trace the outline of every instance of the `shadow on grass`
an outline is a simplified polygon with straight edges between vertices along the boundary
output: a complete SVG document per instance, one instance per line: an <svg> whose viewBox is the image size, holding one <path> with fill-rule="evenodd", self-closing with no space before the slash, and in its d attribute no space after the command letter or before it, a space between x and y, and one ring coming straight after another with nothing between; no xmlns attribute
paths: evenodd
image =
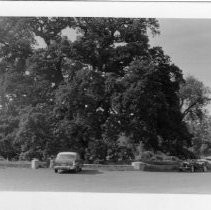
<svg viewBox="0 0 211 210"><path fill-rule="evenodd" d="M103 172L95 169L84 169L80 172L78 173L81 174L85 174L90 175L103 174Z"/></svg>
<svg viewBox="0 0 211 210"><path fill-rule="evenodd" d="M83 170L77 173L72 171L63 171L59 173L62 174L68 174L83 175L93 175L102 174L104 173L98 170L92 169L83 169Z"/></svg>

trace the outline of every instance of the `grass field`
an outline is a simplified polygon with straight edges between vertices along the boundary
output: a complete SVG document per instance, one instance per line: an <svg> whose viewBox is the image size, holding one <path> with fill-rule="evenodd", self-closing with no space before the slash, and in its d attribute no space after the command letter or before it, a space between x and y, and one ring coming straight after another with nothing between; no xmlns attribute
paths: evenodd
<svg viewBox="0 0 211 210"><path fill-rule="evenodd" d="M130 171L103 171L91 169L87 169L77 174L72 173L56 174L51 169L40 169L34 170L26 168L8 168L0 167L0 191L44 191L67 192L103 192L110 193L108 192L119 193L192 193L207 194L211 193L211 172L203 173L190 173L168 172L152 172Z"/></svg>

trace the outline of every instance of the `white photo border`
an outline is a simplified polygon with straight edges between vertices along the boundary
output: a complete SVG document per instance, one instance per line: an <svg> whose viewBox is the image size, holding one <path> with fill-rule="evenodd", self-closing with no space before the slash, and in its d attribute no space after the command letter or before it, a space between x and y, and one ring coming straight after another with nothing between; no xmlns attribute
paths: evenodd
<svg viewBox="0 0 211 210"><path fill-rule="evenodd" d="M118 194L104 193L52 192L18 192L12 191L10 192L0 192L0 205L2 210L83 210L126 210L124 209L139 210L195 210L210 209L211 205L211 195L169 194ZM167 18L211 18L211 2L163 2L98 2L94 2L48 1L0 1L0 16L50 16L101 17L144 17Z"/></svg>

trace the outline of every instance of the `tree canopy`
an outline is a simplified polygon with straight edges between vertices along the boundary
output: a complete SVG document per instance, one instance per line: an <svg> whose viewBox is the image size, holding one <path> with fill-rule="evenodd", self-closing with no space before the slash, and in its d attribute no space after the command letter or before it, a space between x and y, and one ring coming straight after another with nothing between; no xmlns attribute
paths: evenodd
<svg viewBox="0 0 211 210"><path fill-rule="evenodd" d="M0 135L0 153L6 157L28 159L35 157L43 159L60 151L67 150L72 150L80 152L83 158L90 162L96 159L105 159L109 155L118 158L121 149L118 143L118 138L122 135L129 137L131 144L136 145L142 142L145 148L155 151L159 150L176 155L184 155L182 150L191 144L191 136L183 119L186 112L190 112L190 107L181 112L181 101L186 100L191 108L193 101L189 100L188 88L181 90L181 86L184 81L182 72L163 51L161 47L149 47L149 33L155 35L159 34L159 24L156 19L146 18L62 18L34 17L32 18L0 18L0 102L1 106ZM73 30L76 36L75 40L63 35L63 30ZM39 46L41 37L47 46Z"/></svg>
<svg viewBox="0 0 211 210"><path fill-rule="evenodd" d="M181 85L179 94L181 111L182 111L182 120L187 124L189 131L193 136L192 140L193 144L191 149L197 156L202 155L208 151L210 147L210 127L211 125L210 116L207 110L207 106L210 102L210 88L205 86L201 81L192 76L188 76L185 80Z"/></svg>

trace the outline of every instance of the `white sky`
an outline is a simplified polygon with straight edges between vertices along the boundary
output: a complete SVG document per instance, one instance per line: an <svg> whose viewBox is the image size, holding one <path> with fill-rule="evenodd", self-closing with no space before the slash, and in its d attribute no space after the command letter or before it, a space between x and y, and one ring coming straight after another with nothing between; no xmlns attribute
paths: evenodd
<svg viewBox="0 0 211 210"><path fill-rule="evenodd" d="M160 46L164 49L165 53L169 55L171 59L177 66L183 70L184 75L192 75L203 82L207 86L211 87L211 25L211 19L159 19L160 27L161 34L153 38L151 38L150 42L152 46ZM210 114L211 112L211 104L208 107Z"/></svg>
<svg viewBox="0 0 211 210"><path fill-rule="evenodd" d="M210 55L211 51L211 20L205 19L159 19L160 27L161 34L151 39L151 45L157 45L162 46L166 54L168 54L176 65L182 69L185 75L190 74L194 76L205 83L206 85L211 87L211 59Z"/></svg>

